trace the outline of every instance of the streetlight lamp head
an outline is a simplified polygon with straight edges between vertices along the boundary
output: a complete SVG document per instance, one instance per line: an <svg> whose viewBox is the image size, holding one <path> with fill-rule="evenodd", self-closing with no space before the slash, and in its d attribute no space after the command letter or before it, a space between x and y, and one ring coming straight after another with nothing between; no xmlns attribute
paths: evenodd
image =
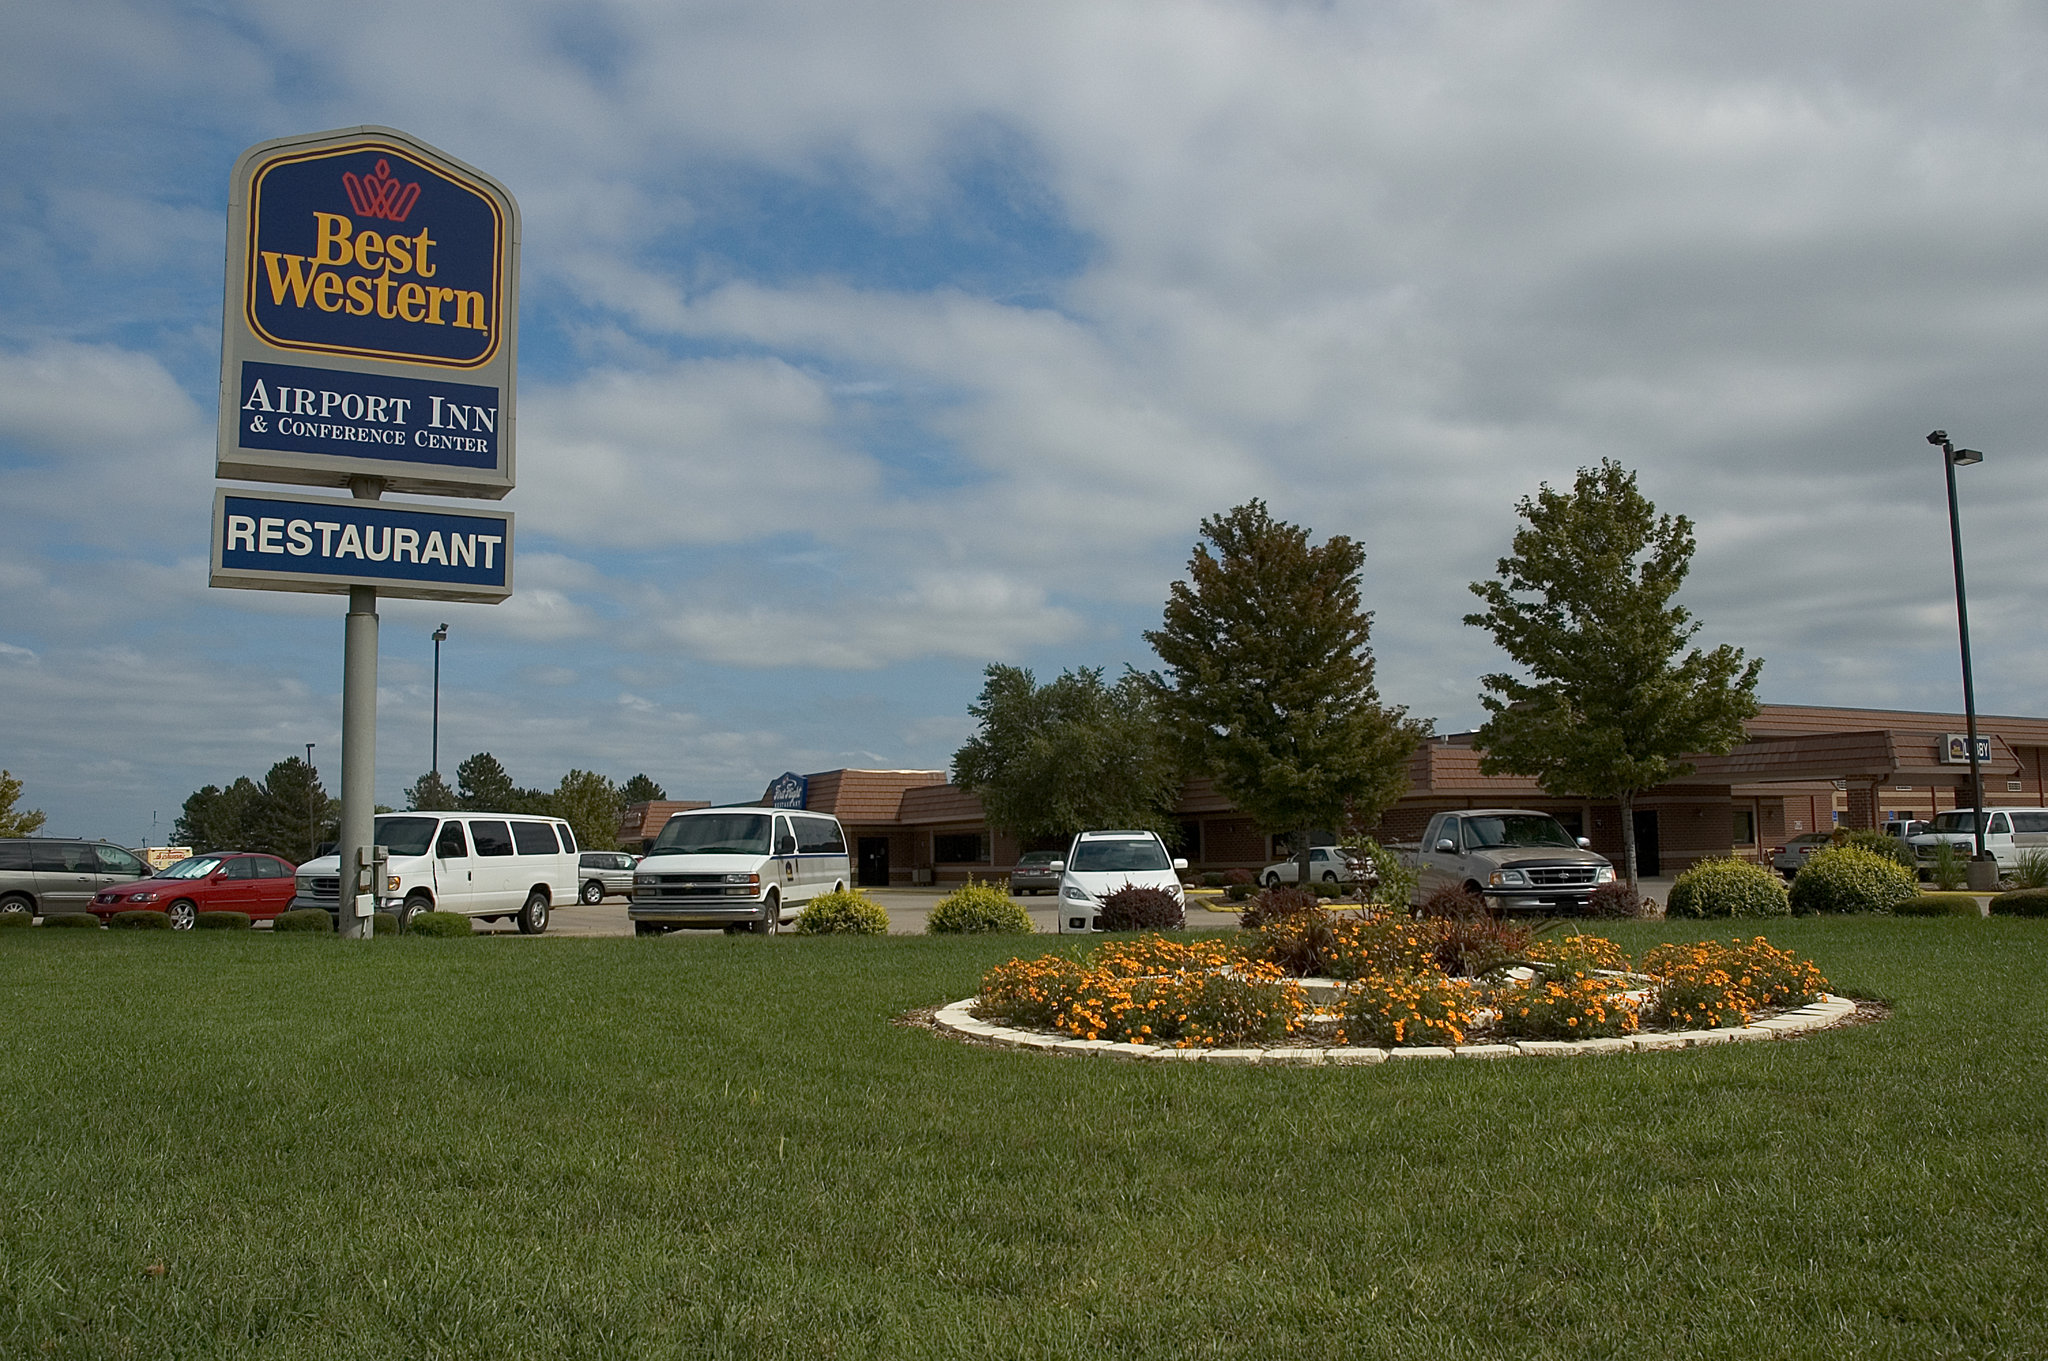
<svg viewBox="0 0 2048 1361"><path fill-rule="evenodd" d="M442 642L446 640L448 636L448 624L443 621L432 636L434 642Z"/></svg>
<svg viewBox="0 0 2048 1361"><path fill-rule="evenodd" d="M1930 445L1943 446L1949 444L1949 437L1945 431L1937 429L1925 437Z"/></svg>
<svg viewBox="0 0 2048 1361"><path fill-rule="evenodd" d="M1967 466L1981 463L1984 457L1981 451L1966 449L1956 449L1949 456L1952 463L1957 466Z"/></svg>

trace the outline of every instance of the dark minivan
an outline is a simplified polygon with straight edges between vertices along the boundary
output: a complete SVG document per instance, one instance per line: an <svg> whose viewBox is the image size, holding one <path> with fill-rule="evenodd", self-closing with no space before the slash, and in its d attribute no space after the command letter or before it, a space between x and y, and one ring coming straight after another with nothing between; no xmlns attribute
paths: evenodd
<svg viewBox="0 0 2048 1361"><path fill-rule="evenodd" d="M104 842L55 838L0 838L0 912L25 912L40 916L87 911L94 897L104 888L149 877L150 871L140 858L125 849Z"/></svg>

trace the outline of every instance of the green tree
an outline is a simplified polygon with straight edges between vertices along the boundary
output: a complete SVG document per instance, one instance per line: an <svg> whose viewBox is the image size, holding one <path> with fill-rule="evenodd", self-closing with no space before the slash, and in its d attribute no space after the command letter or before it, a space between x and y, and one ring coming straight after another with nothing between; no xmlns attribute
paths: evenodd
<svg viewBox="0 0 2048 1361"><path fill-rule="evenodd" d="M0 769L0 837L28 837L42 828L46 821L46 816L41 810L24 810L17 812L14 807L22 792L22 782L7 771Z"/></svg>
<svg viewBox="0 0 2048 1361"><path fill-rule="evenodd" d="M313 857L320 843L337 839L338 802L329 798L320 781L316 770L296 755L274 765L265 777L249 824L245 829L249 839L239 849L264 851L297 863Z"/></svg>
<svg viewBox="0 0 2048 1361"><path fill-rule="evenodd" d="M606 776L572 768L562 779L551 797L554 814L569 822L582 850L611 850L617 848L620 817L624 807L619 788Z"/></svg>
<svg viewBox="0 0 2048 1361"><path fill-rule="evenodd" d="M664 788L643 772L628 779L620 789L621 806L629 806L633 804L667 800L668 796Z"/></svg>
<svg viewBox="0 0 2048 1361"><path fill-rule="evenodd" d="M461 809L473 811L513 811L514 786L508 771L488 752L479 752L461 762L457 769L457 790Z"/></svg>
<svg viewBox="0 0 2048 1361"><path fill-rule="evenodd" d="M953 757L953 781L980 797L989 825L1026 841L1065 838L1089 828L1129 828L1173 832L1171 813L1182 778L1176 752L1143 682L1132 674L1109 686L1099 668L1080 668L1040 687L1028 669L991 664L979 700L968 709L981 728Z"/></svg>
<svg viewBox="0 0 2048 1361"><path fill-rule="evenodd" d="M421 775L406 791L407 811L459 811L463 804L438 771L430 771Z"/></svg>
<svg viewBox="0 0 2048 1361"><path fill-rule="evenodd" d="M1147 678L1162 713L1185 745L1191 767L1211 772L1220 790L1269 832L1296 831L1302 879L1307 882L1310 830L1355 820L1371 824L1406 791L1408 763L1432 725L1378 699L1369 642L1371 614L1360 606L1359 572L1365 556L1362 546L1341 534L1313 547L1307 529L1273 519L1261 500L1203 520L1186 579L1171 586L1161 629L1144 634L1167 668Z"/></svg>
<svg viewBox="0 0 2048 1361"><path fill-rule="evenodd" d="M1530 775L1553 793L1612 799L1619 805L1626 878L1637 882L1634 795L1692 772L1687 754L1724 753L1745 739L1744 722L1758 710L1754 691L1762 660L1744 662L1742 650L1724 644L1710 651L1684 650L1701 626L1673 599L1688 571L1695 544L1689 519L1659 514L1637 488L1635 474L1611 459L1579 471L1570 493L1544 485L1517 504L1524 524L1513 537L1511 556L1498 560L1496 580L1470 585L1489 608L1464 620L1485 629L1529 678L1502 673L1482 676L1482 703L1491 716L1478 732L1482 772Z"/></svg>
<svg viewBox="0 0 2048 1361"><path fill-rule="evenodd" d="M224 789L209 784L188 797L172 831L173 842L197 852L251 848L256 844L258 811L264 800L264 790L248 777L241 776ZM303 858L305 848L301 845L293 859Z"/></svg>

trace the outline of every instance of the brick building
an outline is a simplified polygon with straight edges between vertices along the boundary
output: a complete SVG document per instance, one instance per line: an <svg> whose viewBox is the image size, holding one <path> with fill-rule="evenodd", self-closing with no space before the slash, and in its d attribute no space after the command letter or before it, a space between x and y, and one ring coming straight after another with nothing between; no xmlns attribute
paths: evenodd
<svg viewBox="0 0 2048 1361"><path fill-rule="evenodd" d="M1731 854L1761 859L1791 836L1836 826L1869 827L1891 817L1924 816L1967 804L1968 765L1949 738L1966 727L1960 714L1771 705L1748 724L1750 740L1724 756L1698 756L1692 776L1638 795L1635 811L1640 872L1673 875L1703 857ZM804 807L837 815L847 831L857 880L864 885L944 883L1004 875L1026 846L988 828L978 798L946 782L945 772L841 769L805 776ZM1550 796L1526 778L1482 775L1471 734L1454 734L1427 742L1411 759L1408 792L1374 833L1383 841L1415 840L1432 814L1447 809L1506 805L1547 810L1597 850L1618 860L1622 845L1619 810L1612 802ZM1181 849L1194 869L1259 868L1285 854L1288 838L1267 833L1225 799L1207 778L1186 783L1176 808ZM2048 719L1979 715L1978 732L1990 750L1982 765L1987 805L2048 806ZM650 840L670 811L685 805L637 805L624 820Z"/></svg>

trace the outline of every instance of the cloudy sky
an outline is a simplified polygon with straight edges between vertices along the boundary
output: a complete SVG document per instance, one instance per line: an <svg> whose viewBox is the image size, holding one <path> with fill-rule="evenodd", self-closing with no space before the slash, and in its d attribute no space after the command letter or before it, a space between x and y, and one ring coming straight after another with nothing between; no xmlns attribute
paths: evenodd
<svg viewBox="0 0 2048 1361"><path fill-rule="evenodd" d="M243 147L276 136L363 124L398 126L497 176L523 211L517 595L503 606L384 604L377 790L390 803L428 763L433 627L445 618L441 765L489 748L521 783L551 785L570 766L655 775L676 797L751 797L780 770L946 764L986 664L1148 666L1144 640L1207 515L1260 495L1284 518L1363 541L1383 695L1453 731L1478 721L1477 676L1501 663L1485 635L1458 622L1515 528L1515 499L1609 455L1637 469L1650 497L1698 523L1699 551L1684 595L1712 641L1763 656L1766 700L1953 709L1960 706L1941 465L1921 437L1937 425L1988 456L1961 476L1981 708L2043 714L2044 403L2048 313L2048 11L2022 4L1230 3L582 0L69 2L0 8L0 756L58 833L163 840L186 794L304 750L338 789L342 600L206 587L228 171Z"/></svg>

